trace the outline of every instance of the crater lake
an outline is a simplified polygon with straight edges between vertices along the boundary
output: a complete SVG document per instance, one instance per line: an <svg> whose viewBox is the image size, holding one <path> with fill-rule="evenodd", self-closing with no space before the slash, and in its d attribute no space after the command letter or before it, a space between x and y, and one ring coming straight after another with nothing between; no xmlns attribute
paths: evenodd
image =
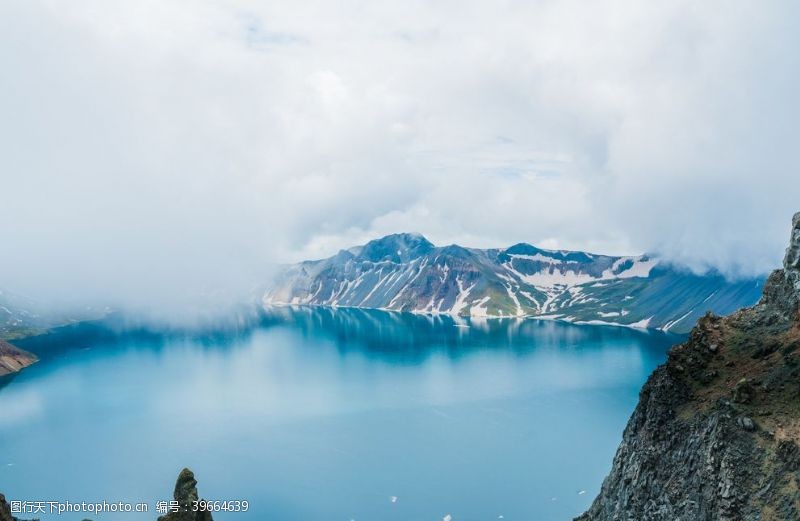
<svg viewBox="0 0 800 521"><path fill-rule="evenodd" d="M608 326L590 326L529 319L474 320L365 310L285 307L268 310L252 324L215 330L162 331L124 326L121 320L70 326L15 343L40 355L40 362L1 382L0 396L0 488L9 499L30 501L147 502L148 514L61 515L35 514L43 519L156 519L155 503L170 500L176 477L184 466L195 472L201 497L210 500L248 500L247 513L214 513L215 520L346 521L439 521L449 514L453 520L566 521L585 510L599 490L643 383L680 336Z"/></svg>

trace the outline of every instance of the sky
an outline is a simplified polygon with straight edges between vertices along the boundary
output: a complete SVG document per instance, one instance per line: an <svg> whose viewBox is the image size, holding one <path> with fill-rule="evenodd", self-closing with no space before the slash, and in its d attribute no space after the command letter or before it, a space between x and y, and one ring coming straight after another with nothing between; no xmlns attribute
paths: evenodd
<svg viewBox="0 0 800 521"><path fill-rule="evenodd" d="M800 17L800 2L686 1L338 1L77 0L73 1L5 0L0 7L0 286L46 298L143 303L243 287L265 278L276 263L321 257L391 232L420 231L435 243L497 248L518 242L612 254L654 253L698 271L715 268L734 278L762 273L780 265L793 212L800 211L800 101L800 34L793 25Z"/></svg>

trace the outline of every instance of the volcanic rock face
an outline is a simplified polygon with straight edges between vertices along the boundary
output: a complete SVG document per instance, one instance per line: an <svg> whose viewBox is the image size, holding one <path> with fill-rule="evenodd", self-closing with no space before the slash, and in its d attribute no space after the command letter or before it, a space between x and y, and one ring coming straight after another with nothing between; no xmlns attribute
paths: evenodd
<svg viewBox="0 0 800 521"><path fill-rule="evenodd" d="M173 497L180 505L180 511L170 513L164 516L159 517L157 521L213 521L211 513L206 511L193 511L193 506L199 499L197 488L197 482L192 471L185 467L179 475L175 487Z"/></svg>
<svg viewBox="0 0 800 521"><path fill-rule="evenodd" d="M4 341L0 340L0 376L14 373L32 364L37 360L36 356L18 348Z"/></svg>
<svg viewBox="0 0 800 521"><path fill-rule="evenodd" d="M800 213L794 216L791 238L782 269L771 274L759 303L723 319L709 314L698 321L687 342L673 347L666 364L656 370L642 389L639 403L626 428L611 471L590 509L577 519L581 521L712 521L800 520L800 286Z"/></svg>

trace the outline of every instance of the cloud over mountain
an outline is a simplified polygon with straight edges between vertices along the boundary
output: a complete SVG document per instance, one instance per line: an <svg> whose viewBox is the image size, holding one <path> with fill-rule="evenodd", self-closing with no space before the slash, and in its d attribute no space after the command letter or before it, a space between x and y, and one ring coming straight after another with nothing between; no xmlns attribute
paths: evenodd
<svg viewBox="0 0 800 521"><path fill-rule="evenodd" d="M459 243L487 247L519 242L616 254L652 252L699 269L714 266L730 274L750 275L779 265L784 239L784 223L800 201L796 92L800 90L799 37L791 25L800 8L795 2L670 2L657 4L628 1L456 2L277 2L77 1L66 7L56 2L19 0L0 5L0 190L1 286L62 298L99 297L143 303L223 287L243 287L261 278L268 263L333 254L340 248L392 232L420 231L438 244Z"/></svg>

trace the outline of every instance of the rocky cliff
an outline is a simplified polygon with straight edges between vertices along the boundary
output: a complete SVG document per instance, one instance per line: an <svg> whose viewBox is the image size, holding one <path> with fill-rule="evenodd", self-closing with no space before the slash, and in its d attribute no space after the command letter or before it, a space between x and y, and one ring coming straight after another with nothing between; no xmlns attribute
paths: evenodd
<svg viewBox="0 0 800 521"><path fill-rule="evenodd" d="M0 340L0 376L4 376L18 371L32 364L37 361L37 357L33 354L20 349L4 341Z"/></svg>
<svg viewBox="0 0 800 521"><path fill-rule="evenodd" d="M597 498L579 521L712 521L783 521L800 520L800 277L800 213L794 216L790 245L786 253L783 268L775 271L768 279L760 302L724 318L709 314L698 321L687 342L673 347L666 363L653 373L641 391L639 404L630 419L608 475Z"/></svg>
<svg viewBox="0 0 800 521"><path fill-rule="evenodd" d="M476 249L452 245L439 248L418 234L395 234L346 250L328 259L303 262L289 267L259 296L265 305L287 304L373 308L407 312L479 317L508 317L535 316L580 323L600 323L659 329L685 333L707 311L726 314L757 302L765 278L731 281L714 272L698 275L647 255L620 257L573 251L547 250L523 243L502 249Z"/></svg>
<svg viewBox="0 0 800 521"><path fill-rule="evenodd" d="M180 473L176 482L173 495L174 500L180 505L180 511L167 514L158 518L158 521L213 521L212 514L207 511L193 511L192 508L195 502L199 501L199 496L197 488L197 482L192 471L185 467Z"/></svg>

